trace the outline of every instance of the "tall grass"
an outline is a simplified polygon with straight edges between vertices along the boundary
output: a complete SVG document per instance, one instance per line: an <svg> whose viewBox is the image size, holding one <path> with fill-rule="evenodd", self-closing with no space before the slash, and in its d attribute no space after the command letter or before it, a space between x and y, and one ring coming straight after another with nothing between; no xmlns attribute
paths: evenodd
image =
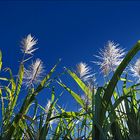
<svg viewBox="0 0 140 140"><path fill-rule="evenodd" d="M60 80L61 76L57 77L52 76L58 66L59 62L53 66L49 73L44 75L44 71L43 62L39 59L30 65L28 69L26 67L26 63L30 62L33 56L33 53L37 50L35 46L37 42L31 35L29 35L22 40L22 48L23 56L19 65L18 75L15 77L11 69L6 67L5 71L9 73L9 77L1 76L0 79L2 83L0 88L1 110L0 139L29 139L42 140L49 139L56 140L60 139L71 140L93 139L98 140L136 140L140 139L140 115L139 108L140 102L138 97L140 84L130 80L128 76L129 72L125 72L130 62L140 49L140 42L139 40L130 51L126 55L123 59L116 57L112 59L121 62L115 64L116 68L108 69L109 68L103 69L106 64L106 58L103 64L98 62L107 78L107 72L112 74L106 82L102 86L98 86L93 78L94 78L94 74L90 74L91 70L85 63L80 63L78 69L82 72L80 76L72 70L65 68L65 74L68 74L75 82L80 91L84 94L84 99L80 93L76 93L72 88L68 86ZM55 97L58 85L68 92L75 100L79 107L78 111L67 111L58 104L58 100L61 100L61 96ZM46 88L51 88L51 97L46 106L41 106L38 102L36 97ZM20 101L20 94L24 94L22 88L26 92L26 96L20 106L18 104ZM0 51L0 71L5 70L2 66L2 54ZM54 81L56 86L51 86ZM122 53L122 49L117 52ZM17 106L20 110L16 111ZM119 81L122 84L118 85ZM30 113L31 110L34 113Z"/></svg>

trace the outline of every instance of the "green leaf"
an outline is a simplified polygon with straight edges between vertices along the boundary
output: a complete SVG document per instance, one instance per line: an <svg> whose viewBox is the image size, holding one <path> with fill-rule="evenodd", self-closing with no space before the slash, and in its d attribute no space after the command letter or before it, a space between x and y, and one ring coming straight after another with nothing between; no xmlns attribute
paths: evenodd
<svg viewBox="0 0 140 140"><path fill-rule="evenodd" d="M95 120L99 123L100 112L102 105L101 107L102 103L102 99L101 94L102 96L102 92L104 92L104 89L102 87L98 87L97 92L95 96Z"/></svg>
<svg viewBox="0 0 140 140"><path fill-rule="evenodd" d="M19 73L18 77L19 76L18 78L18 82L16 87L15 96L15 97L12 103L11 107L11 111L13 110L16 104L18 97L18 96L20 92L23 79L24 71L24 67L22 63L20 66ZM14 85L13 88L15 88ZM11 112L11 113L12 113L13 112Z"/></svg>
<svg viewBox="0 0 140 140"><path fill-rule="evenodd" d="M83 81L73 72L68 69L67 70L70 75L76 82L83 91L87 96L90 100L92 97L92 93L88 87L83 83L85 82L81 82Z"/></svg>
<svg viewBox="0 0 140 140"><path fill-rule="evenodd" d="M84 103L82 99L81 99L79 95L74 92L69 88L67 86L60 82L58 82L58 84L68 91L73 97L77 102L78 103L84 108Z"/></svg>
<svg viewBox="0 0 140 140"><path fill-rule="evenodd" d="M57 118L77 118L78 116L82 116L83 114L79 113L79 112L73 112L72 110L71 112L63 112L63 113L58 114L57 116L50 118L49 120L57 119ZM85 115L85 114L84 114Z"/></svg>
<svg viewBox="0 0 140 140"><path fill-rule="evenodd" d="M13 134L15 130L15 126L18 125L19 121L23 118L21 117L26 114L29 109L29 108L31 104L35 99L35 96L43 89L44 89L46 83L50 78L52 74L55 70L60 61L51 69L51 70L45 77L34 92L33 93L29 93L26 97L23 103L19 112L15 117L10 127L9 128L7 135L5 137L6 139L10 139ZM23 70L23 68L21 64L20 73L18 85L16 92L17 94L15 95L19 95L18 94L20 90L23 76L22 73L24 73ZM13 105L14 108L16 102L14 102ZM17 99L16 97L15 99Z"/></svg>

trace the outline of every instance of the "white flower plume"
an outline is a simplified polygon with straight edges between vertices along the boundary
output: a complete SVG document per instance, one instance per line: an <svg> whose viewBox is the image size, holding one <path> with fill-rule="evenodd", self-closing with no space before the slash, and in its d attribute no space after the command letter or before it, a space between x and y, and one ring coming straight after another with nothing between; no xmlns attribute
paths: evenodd
<svg viewBox="0 0 140 140"><path fill-rule="evenodd" d="M96 55L94 56L100 60L96 62L93 62L101 67L100 68L105 76L109 74L111 71L115 71L117 67L122 61L125 54L124 49L119 48L119 44L117 44L112 41L108 41L108 42L104 49L102 50L100 50L99 55L99 56Z"/></svg>
<svg viewBox="0 0 140 140"><path fill-rule="evenodd" d="M31 54L38 48L33 48L34 46L35 44L36 46L37 40L33 39L35 38L31 36L31 34L28 35L28 36L21 41L22 47L22 49L21 49L23 53L27 54Z"/></svg>
<svg viewBox="0 0 140 140"><path fill-rule="evenodd" d="M43 75L44 75L44 71L43 62L39 59L38 59L30 65L28 69L24 69L24 75L23 80L24 78L24 83L27 87L34 86L34 85L39 83L39 81L40 83Z"/></svg>
<svg viewBox="0 0 140 140"><path fill-rule="evenodd" d="M77 64L76 68L77 66L77 71L81 80L83 80L85 82L89 81L93 76L93 74L91 74L91 68L85 63L81 62L78 64Z"/></svg>
<svg viewBox="0 0 140 140"><path fill-rule="evenodd" d="M130 70L132 74L132 76L138 78L140 82L140 57L136 62L135 64L130 66Z"/></svg>
<svg viewBox="0 0 140 140"><path fill-rule="evenodd" d="M51 101L49 99L48 102L45 108L45 110L46 114L48 114L51 107ZM51 118L55 117L57 113L56 112L55 108L53 108L51 114ZM56 123L58 120L56 119L54 119L50 121L50 124ZM46 117L47 117L48 116L46 116Z"/></svg>
<svg viewBox="0 0 140 140"><path fill-rule="evenodd" d="M45 112L48 113L51 105L51 101L49 99L48 102L45 108Z"/></svg>

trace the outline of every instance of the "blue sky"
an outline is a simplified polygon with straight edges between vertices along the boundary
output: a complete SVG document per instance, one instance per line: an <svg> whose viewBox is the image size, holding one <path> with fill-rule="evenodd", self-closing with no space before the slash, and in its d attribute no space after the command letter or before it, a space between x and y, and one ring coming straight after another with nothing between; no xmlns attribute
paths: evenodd
<svg viewBox="0 0 140 140"><path fill-rule="evenodd" d="M17 66L21 57L20 42L26 35L30 33L38 39L38 43L37 46L39 50L35 52L34 58L40 58L44 63L47 71L57 62L59 58L62 58L62 62L58 68L57 73L63 71L63 67L65 66L69 68L75 68L75 65L81 61L87 62L98 74L100 69L91 63L91 61L96 59L92 55L98 53L99 48L103 48L108 40L112 40L118 43L128 51L140 38L140 1L90 1L82 1L18 1L0 1L0 48L3 53L3 57L4 67L11 67L16 75L17 70ZM60 104L64 101L68 103L68 108L70 108L72 100L69 94L65 93L62 97ZM48 96L45 96L45 92L38 97L41 102L46 103ZM70 79L66 76L69 79L64 79L68 84Z"/></svg>

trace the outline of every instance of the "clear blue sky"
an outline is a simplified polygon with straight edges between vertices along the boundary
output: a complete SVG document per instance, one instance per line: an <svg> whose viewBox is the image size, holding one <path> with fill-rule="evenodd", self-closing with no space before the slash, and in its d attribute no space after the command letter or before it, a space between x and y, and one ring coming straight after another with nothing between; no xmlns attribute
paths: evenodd
<svg viewBox="0 0 140 140"><path fill-rule="evenodd" d="M128 50L134 45L136 41L140 39L140 1L90 1L92 0L86 1L73 1L67 1L25 1L0 1L0 49L2 50L3 54L4 67L7 66L12 68L15 74L17 70L18 61L21 57L20 46L20 42L23 37L30 33L38 39L38 43L37 46L39 49L35 54L36 59L38 57L42 59L46 67L47 72L56 62L60 57L62 60L57 72L63 71L63 66L70 68L74 68L77 63L81 61L87 62L88 64L92 66L95 71L99 72L98 68L93 65L90 61L94 60L93 54L97 54L98 50L103 47L108 40L112 40L121 44L121 46ZM70 97L66 92L62 98L62 102L67 100L68 109L71 105ZM38 97L40 101L47 102L44 98L43 94Z"/></svg>

